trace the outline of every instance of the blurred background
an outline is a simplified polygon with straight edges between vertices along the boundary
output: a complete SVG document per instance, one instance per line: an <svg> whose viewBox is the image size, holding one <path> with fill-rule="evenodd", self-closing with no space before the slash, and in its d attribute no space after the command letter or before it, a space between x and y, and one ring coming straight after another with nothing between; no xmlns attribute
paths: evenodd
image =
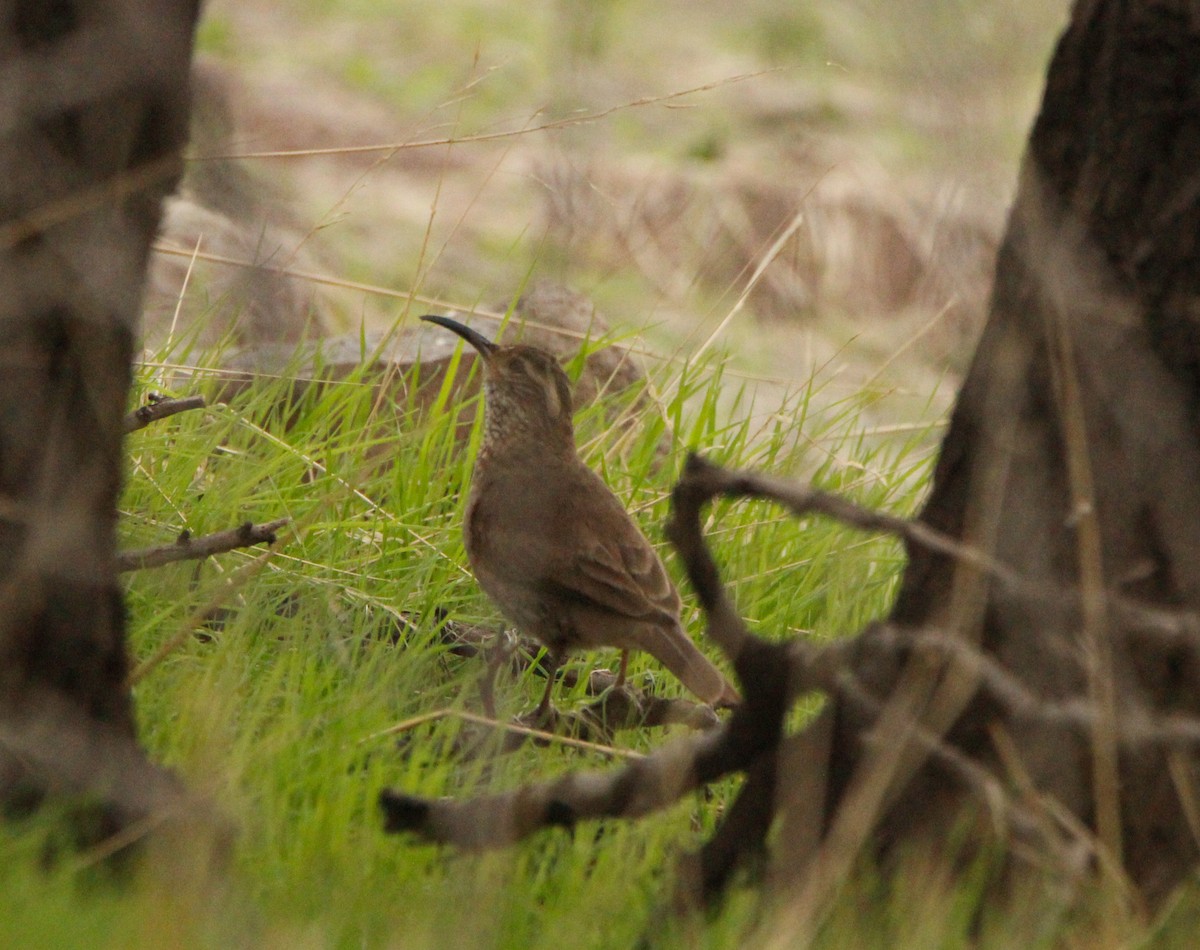
<svg viewBox="0 0 1200 950"><path fill-rule="evenodd" d="M873 388L875 422L929 422L943 416L984 315L994 256L1051 47L1066 18L1066 0L829 0L819 3L597 0L386 2L379 0L208 0L200 30L196 117L185 189L168 211L147 304L146 346L153 350L190 328L201 344L232 333L238 345L389 327L432 309L503 309L525 286L547 278L580 290L645 359L675 360L715 347L764 405L816 380L829 400ZM230 262L268 265L253 272Z"/></svg>

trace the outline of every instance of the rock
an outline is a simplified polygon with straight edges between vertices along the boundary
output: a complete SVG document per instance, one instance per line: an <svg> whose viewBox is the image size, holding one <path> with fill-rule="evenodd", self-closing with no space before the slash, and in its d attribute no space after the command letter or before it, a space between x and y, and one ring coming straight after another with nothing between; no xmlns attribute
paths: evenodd
<svg viewBox="0 0 1200 950"><path fill-rule="evenodd" d="M314 340L259 343L230 352L221 362L223 373L217 398L230 399L260 378L285 376L294 380L293 396L297 398L311 385L344 379L359 373L387 388L390 403L403 410L428 408L436 397L461 339L443 328L415 321L392 330L329 336ZM522 342L551 351L565 363L575 358L584 344L606 335L609 327L586 296L553 282L540 282L518 300L508 321L501 310L454 313L454 317L503 343ZM573 392L576 409L638 383L643 377L625 348L611 344L589 352ZM455 381L462 390L459 400L478 389L478 375L467 372L477 356L470 347L464 347ZM460 424L469 428L476 409L465 406ZM412 387L413 371L419 366L419 385Z"/></svg>

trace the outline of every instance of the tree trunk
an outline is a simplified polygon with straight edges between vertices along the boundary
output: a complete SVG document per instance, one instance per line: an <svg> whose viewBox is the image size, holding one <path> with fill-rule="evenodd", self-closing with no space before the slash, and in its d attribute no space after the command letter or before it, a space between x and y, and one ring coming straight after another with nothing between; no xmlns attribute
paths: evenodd
<svg viewBox="0 0 1200 950"><path fill-rule="evenodd" d="M938 630L978 645L1053 710L1081 698L1093 714L1087 729L1053 716L1017 716L989 690L938 667L922 678L913 701L928 727L1011 779L1014 768L1096 830L1101 844L1150 898L1160 897L1196 867L1198 845L1186 818L1196 777L1196 755L1148 735L1141 725L1200 710L1200 650L1168 616L1155 627L1135 605L1163 608L1178 620L1200 609L1200 16L1189 2L1079 0L1053 58L1041 111L1032 132L1007 233L999 254L990 317L956 406L921 520L988 553L1033 582L1074 594L1052 598L1020 595L941 555L915 545L891 619L896 626ZM925 767L908 783L896 782L881 830L884 844L943 827L948 801L961 796L939 769ZM841 708L833 756L835 801L842 800L863 768L862 719ZM922 659L872 665L866 637L862 670L879 696L912 679ZM997 752L1011 738L1018 762Z"/></svg>
<svg viewBox="0 0 1200 950"><path fill-rule="evenodd" d="M115 563L115 521L122 466L122 432L136 324L149 249L158 225L161 201L173 188L181 171L188 116L187 83L198 0L15 0L0 24L4 96L0 104L0 486L0 801L29 803L49 791L93 793L108 801L118 822L146 812L174 787L169 778L146 765L136 747L127 672L123 603Z"/></svg>

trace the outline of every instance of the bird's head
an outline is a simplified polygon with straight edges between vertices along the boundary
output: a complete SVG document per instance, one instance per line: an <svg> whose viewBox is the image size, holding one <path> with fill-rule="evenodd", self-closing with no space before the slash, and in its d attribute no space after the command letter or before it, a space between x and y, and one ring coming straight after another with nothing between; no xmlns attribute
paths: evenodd
<svg viewBox="0 0 1200 950"><path fill-rule="evenodd" d="M479 353L483 365L487 432L489 439L525 436L549 441L548 446L558 447L565 443L574 448L571 389L569 380L556 358L544 350L528 345L503 345L492 342L473 329L451 318L431 315L420 317L424 321L441 326L461 337Z"/></svg>

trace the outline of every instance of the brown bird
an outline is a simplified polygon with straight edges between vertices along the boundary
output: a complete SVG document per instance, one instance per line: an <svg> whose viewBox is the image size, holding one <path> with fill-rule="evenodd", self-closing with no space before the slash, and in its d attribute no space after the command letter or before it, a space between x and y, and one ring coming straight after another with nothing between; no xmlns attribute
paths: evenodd
<svg viewBox="0 0 1200 950"><path fill-rule="evenodd" d="M680 598L652 546L603 480L580 460L575 447L570 382L554 356L532 346L495 344L465 325L443 316L421 317L454 332L477 350L483 365L485 416L482 444L474 467L464 524L466 553L478 582L510 622L547 646L552 667L547 687L534 715L541 718L548 712L555 669L569 650L607 646L643 650L663 663L690 691L709 704L732 704L740 701L735 689L695 645L680 625Z"/></svg>

